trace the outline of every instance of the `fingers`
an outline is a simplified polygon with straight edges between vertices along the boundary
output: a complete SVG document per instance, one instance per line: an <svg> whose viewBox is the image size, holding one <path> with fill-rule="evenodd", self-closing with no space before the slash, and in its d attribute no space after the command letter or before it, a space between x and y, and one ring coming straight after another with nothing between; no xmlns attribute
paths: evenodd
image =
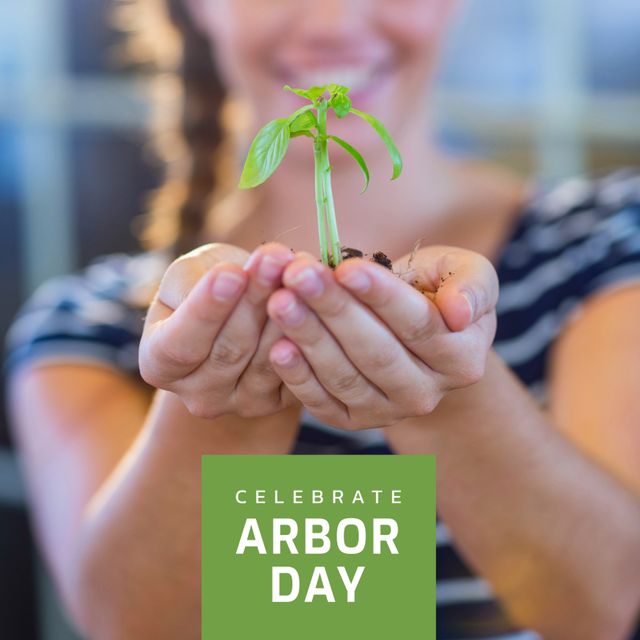
<svg viewBox="0 0 640 640"><path fill-rule="evenodd" d="M443 275L444 281L438 290L435 301L451 331L459 331L476 322L486 314L493 312L498 301L499 287L498 277L492 264L485 257L473 252L461 250L454 250L444 255L440 261L440 271Z"/></svg>
<svg viewBox="0 0 640 640"><path fill-rule="evenodd" d="M490 264L482 257L463 250L447 250L426 259L418 260L411 280L435 290L434 281L440 282L436 297L431 299L401 280L397 275L376 265L359 260L348 260L335 270L336 280L370 308L381 318L407 348L440 375L438 379L443 388L456 388L469 385L483 375L486 359L495 331L495 315L493 311L497 296L497 279ZM468 304L467 291L474 292L473 308Z"/></svg>
<svg viewBox="0 0 640 640"><path fill-rule="evenodd" d="M239 378L234 391L234 398L238 406L253 406L257 408L278 406L284 408L297 400L295 398L283 383L281 378L272 366L269 355L274 344L283 337L282 331L271 319L267 319L257 347L253 356Z"/></svg>
<svg viewBox="0 0 640 640"><path fill-rule="evenodd" d="M246 261L249 253L240 248L233 245L221 243L214 243L201 246L175 260L168 268L161 282L158 294L159 300L172 309L176 309L205 274L215 266L222 263L231 263L241 267Z"/></svg>
<svg viewBox="0 0 640 640"><path fill-rule="evenodd" d="M271 365L269 354L272 347L277 341L283 337L283 333L277 324L268 317L264 326L256 349L252 358L242 374L238 384L240 389L248 396L263 393L267 390L279 385L280 379Z"/></svg>
<svg viewBox="0 0 640 640"><path fill-rule="evenodd" d="M373 386L349 360L340 345L320 321L317 316L306 307L292 291L281 289L273 294L269 300L267 307L269 315L280 327L282 331L301 351L321 385L333 396L357 411L358 407L369 406L373 403L386 404L386 397L380 390ZM282 347L279 352L285 352Z"/></svg>
<svg viewBox="0 0 640 640"><path fill-rule="evenodd" d="M402 279L411 280L418 288L437 293L429 297L442 317L449 331L461 331L495 309L499 288L498 277L490 261L478 253L454 247L435 245L420 250L409 269L407 257L402 258L396 263ZM397 289L398 276L373 264L351 259L336 267L336 279L379 313L382 309L391 307L390 289ZM385 287L382 292L377 286L368 291L357 291L357 285L349 286L347 279L361 269L375 277L378 287ZM412 297L417 300L415 293L421 293L417 290Z"/></svg>
<svg viewBox="0 0 640 640"><path fill-rule="evenodd" d="M499 287L497 275L490 261L480 254L467 250L446 246L434 245L419 250L411 259L407 255L394 263L404 279L410 280L421 289L437 293L433 298L450 331L461 331L495 309L498 297Z"/></svg>
<svg viewBox="0 0 640 640"><path fill-rule="evenodd" d="M250 257L242 270L250 277L244 294L217 335L213 344L207 368L209 372L213 369L216 374L222 372L227 377L237 380L253 356L266 320L266 300L280 284L284 268L293 260L293 253L281 244L267 243L257 248Z"/></svg>
<svg viewBox="0 0 640 640"><path fill-rule="evenodd" d="M145 334L141 343L140 368L144 379L154 386L161 387L172 381L185 377L195 369L209 356L215 338L246 287L247 276L238 265L227 263L221 263L213 267L193 288L175 311L159 299L154 302L145 327Z"/></svg>
<svg viewBox="0 0 640 640"><path fill-rule="evenodd" d="M316 263L320 263L320 260L310 253L305 251L299 251L295 253L295 257L298 258L302 258L309 261L309 262Z"/></svg>
<svg viewBox="0 0 640 640"><path fill-rule="evenodd" d="M308 410L320 420L335 426L346 426L351 422L347 407L330 394L318 380L313 371L296 345L284 338L277 341L270 350L270 361L291 394L297 398Z"/></svg>
<svg viewBox="0 0 640 640"><path fill-rule="evenodd" d="M268 296L279 283L284 266L292 259L292 252L282 245L270 243L258 248L247 261L246 252L230 245L208 245L182 257L172 264L162 281L157 298L148 313L141 349L140 364L144 379L155 386L164 387L191 374L207 361L217 371L224 369L224 378L231 378L240 374L253 354L262 327L266 319L265 303ZM213 263L223 255L233 258L233 262Z"/></svg>
<svg viewBox="0 0 640 640"><path fill-rule="evenodd" d="M187 254L173 263L167 272L147 317L140 353L140 371L149 384L176 392L195 415L211 418L226 412L234 412L241 416L268 415L298 401L273 370L269 358L269 350L283 334L275 323L267 321L266 300L281 284L282 271L294 258L292 251L282 245L269 243L261 246L246 260L247 252L229 245L211 245L208 250ZM230 259L218 264L223 253Z"/></svg>
<svg viewBox="0 0 640 640"><path fill-rule="evenodd" d="M370 381L390 398L401 398L406 394L407 382L421 373L417 362L384 324L376 316L336 282L332 271L320 264L310 262L304 259L296 259L283 273L283 284L294 291L315 314L308 314L307 322L296 328L295 332L286 324L286 315L269 301L268 309L270 316L280 322L284 333L300 346L320 380L324 380L316 366L315 354L308 353L308 341L315 339L317 330L313 320L316 315L335 338L350 361ZM325 375L332 376L330 367Z"/></svg>
<svg viewBox="0 0 640 640"><path fill-rule="evenodd" d="M334 272L337 282L369 307L393 332L408 349L423 361L428 362L433 353L432 338L447 329L436 305L423 294L398 278L394 273L378 265L359 259L350 259L339 265Z"/></svg>

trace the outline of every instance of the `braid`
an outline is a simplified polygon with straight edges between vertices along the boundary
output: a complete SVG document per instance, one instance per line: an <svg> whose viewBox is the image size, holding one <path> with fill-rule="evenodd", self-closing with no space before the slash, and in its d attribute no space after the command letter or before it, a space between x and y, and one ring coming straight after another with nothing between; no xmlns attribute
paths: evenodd
<svg viewBox="0 0 640 640"><path fill-rule="evenodd" d="M209 203L216 185L214 166L214 157L223 140L220 115L225 93L213 61L210 43L195 29L185 8L183 0L168 0L171 18L182 35L183 49L179 72L183 85L183 101L180 128L189 157L186 163L183 179L185 184L184 199L179 208L177 230L173 248L177 256L195 247L204 226Z"/></svg>
<svg viewBox="0 0 640 640"><path fill-rule="evenodd" d="M184 0L120 0L121 13L115 15L122 28L131 31L125 51L127 58L144 64L152 62L156 72L158 90L172 89L171 97L180 96L180 112L171 114L168 131L166 118L162 118L155 139L156 151L165 164L165 181L151 198L149 215L142 231L142 241L150 248L165 247L177 256L192 249L201 242L210 204L220 181L216 171L217 159L222 152L225 135L221 120L226 92L213 59L210 42L194 25Z"/></svg>

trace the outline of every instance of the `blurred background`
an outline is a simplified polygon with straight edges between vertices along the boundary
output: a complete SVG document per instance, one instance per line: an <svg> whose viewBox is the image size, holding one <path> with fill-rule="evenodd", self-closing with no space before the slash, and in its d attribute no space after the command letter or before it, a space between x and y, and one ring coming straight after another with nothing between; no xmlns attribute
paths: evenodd
<svg viewBox="0 0 640 640"><path fill-rule="evenodd" d="M137 250L132 220L143 211L145 195L159 182L159 168L150 159L144 135L150 112L144 89L148 81L114 64L113 48L119 37L109 24L113 0L0 0L0 309L0 337L4 333L20 303L43 279L81 267L100 254ZM438 85L437 116L442 143L454 149L494 158L544 183L582 173L602 173L621 166L640 165L640 1L634 0L463 0L464 8L448 46ZM67 640L74 637L59 610L45 571L34 551L25 508L24 493L3 416L0 411L0 638L23 640Z"/></svg>

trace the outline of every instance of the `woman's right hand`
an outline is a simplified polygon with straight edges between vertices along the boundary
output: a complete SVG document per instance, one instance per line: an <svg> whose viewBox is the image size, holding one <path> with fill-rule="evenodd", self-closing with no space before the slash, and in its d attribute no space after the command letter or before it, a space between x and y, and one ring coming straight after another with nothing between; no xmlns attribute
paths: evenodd
<svg viewBox="0 0 640 640"><path fill-rule="evenodd" d="M266 300L280 285L283 270L295 257L291 250L281 244L269 243L261 245L251 254L233 245L217 243L201 247L179 258L171 264L165 274L147 315L139 353L140 372L145 381L155 387L170 391L179 396L189 411L197 417L212 419L225 414L235 414L244 418L270 415L298 402L274 372L269 361L269 350L283 334L266 313Z"/></svg>

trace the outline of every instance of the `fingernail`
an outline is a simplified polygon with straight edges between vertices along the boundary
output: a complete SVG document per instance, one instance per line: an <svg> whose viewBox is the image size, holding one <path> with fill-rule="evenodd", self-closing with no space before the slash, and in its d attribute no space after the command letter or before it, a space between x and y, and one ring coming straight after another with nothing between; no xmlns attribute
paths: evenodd
<svg viewBox="0 0 640 640"><path fill-rule="evenodd" d="M372 285L370 277L361 270L357 269L350 269L340 280L346 287L360 293L364 293L370 289Z"/></svg>
<svg viewBox="0 0 640 640"><path fill-rule="evenodd" d="M259 259L261 255L260 249L255 249L251 254L244 265L243 268L244 271L248 272L251 268Z"/></svg>
<svg viewBox="0 0 640 640"><path fill-rule="evenodd" d="M280 366L289 367L295 364L296 360L296 354L290 349L281 349L275 351L272 355L272 359Z"/></svg>
<svg viewBox="0 0 640 640"><path fill-rule="evenodd" d="M297 325L301 324L305 317L306 313L304 308L295 300L290 300L286 306L278 311L278 314L284 323L290 325Z"/></svg>
<svg viewBox="0 0 640 640"><path fill-rule="evenodd" d="M321 294L324 288L322 280L316 270L311 267L306 267L294 275L290 280L290 284L294 286L296 290L307 296L317 296Z"/></svg>
<svg viewBox="0 0 640 640"><path fill-rule="evenodd" d="M212 294L214 298L223 301L227 301L233 299L239 292L244 284L244 280L240 275L232 272L222 272L217 275L212 286Z"/></svg>
<svg viewBox="0 0 640 640"><path fill-rule="evenodd" d="M272 285L276 279L280 276L283 268L282 264L270 255L263 256L263 258L258 269L258 281L264 285Z"/></svg>
<svg viewBox="0 0 640 640"><path fill-rule="evenodd" d="M462 291L461 293L466 299L470 309L470 318L473 322L475 315L475 296L471 293L467 291Z"/></svg>

